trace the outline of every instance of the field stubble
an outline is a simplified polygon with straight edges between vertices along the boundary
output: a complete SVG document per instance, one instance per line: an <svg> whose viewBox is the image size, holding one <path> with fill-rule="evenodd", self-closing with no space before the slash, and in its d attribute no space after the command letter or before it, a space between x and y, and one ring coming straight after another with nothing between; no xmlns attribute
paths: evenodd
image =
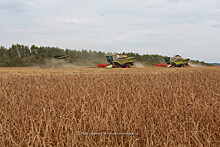
<svg viewBox="0 0 220 147"><path fill-rule="evenodd" d="M26 68L0 68L0 146L30 146L28 145L36 146L41 145L50 146L73 146L71 145L101 146L105 145L110 146L184 146L186 145L205 146L209 145L216 146L220 144L220 130L219 126L220 122L219 112L220 100L220 72L219 68L180 68L173 69L148 67L150 68L132 69L97 69L93 68L79 69L48 69ZM80 132L95 133L107 133L107 135L80 135ZM138 133L138 135L109 135L109 133Z"/></svg>

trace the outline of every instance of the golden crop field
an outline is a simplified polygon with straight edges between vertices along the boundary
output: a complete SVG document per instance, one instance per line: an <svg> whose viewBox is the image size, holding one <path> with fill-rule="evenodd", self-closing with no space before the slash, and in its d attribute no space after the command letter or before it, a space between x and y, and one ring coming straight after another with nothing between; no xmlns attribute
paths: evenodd
<svg viewBox="0 0 220 147"><path fill-rule="evenodd" d="M220 67L176 68L147 67L145 68L116 69L81 68L55 69L21 68L0 68L0 146L191 146L218 146L220 143Z"/></svg>

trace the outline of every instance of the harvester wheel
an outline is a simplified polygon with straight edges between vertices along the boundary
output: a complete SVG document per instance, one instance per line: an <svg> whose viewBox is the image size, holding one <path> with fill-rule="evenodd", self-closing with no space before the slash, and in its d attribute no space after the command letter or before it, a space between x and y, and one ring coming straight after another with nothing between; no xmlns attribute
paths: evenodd
<svg viewBox="0 0 220 147"><path fill-rule="evenodd" d="M127 64L126 63L125 68L129 68L129 64Z"/></svg>
<svg viewBox="0 0 220 147"><path fill-rule="evenodd" d="M181 66L182 67L184 67L183 63Z"/></svg>
<svg viewBox="0 0 220 147"><path fill-rule="evenodd" d="M117 63L115 63L114 66L115 68L119 68L121 66Z"/></svg>
<svg viewBox="0 0 220 147"><path fill-rule="evenodd" d="M172 67L176 67L175 63L172 63Z"/></svg>

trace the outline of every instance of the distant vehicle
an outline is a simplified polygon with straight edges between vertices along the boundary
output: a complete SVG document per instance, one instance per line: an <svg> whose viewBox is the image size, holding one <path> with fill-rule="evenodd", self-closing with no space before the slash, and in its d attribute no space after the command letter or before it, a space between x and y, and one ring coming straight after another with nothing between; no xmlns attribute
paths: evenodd
<svg viewBox="0 0 220 147"><path fill-rule="evenodd" d="M57 55L53 57L56 59L63 59L67 61L68 62L70 62L71 58L71 56L69 55Z"/></svg>
<svg viewBox="0 0 220 147"><path fill-rule="evenodd" d="M128 57L127 55L115 54L113 55L107 55L106 58L108 63L102 64L97 64L98 67L102 67L115 68L128 68L134 65L135 59L134 61L134 57Z"/></svg>
<svg viewBox="0 0 220 147"><path fill-rule="evenodd" d="M156 64L156 66L160 66L173 67L182 67L187 66L190 59L183 59L180 55L176 55L172 57L165 57L165 62L167 63L161 64Z"/></svg>

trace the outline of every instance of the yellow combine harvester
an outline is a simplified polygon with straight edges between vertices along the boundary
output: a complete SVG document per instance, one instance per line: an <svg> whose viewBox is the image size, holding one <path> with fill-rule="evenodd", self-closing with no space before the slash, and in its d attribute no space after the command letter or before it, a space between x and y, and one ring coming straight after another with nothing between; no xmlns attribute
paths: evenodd
<svg viewBox="0 0 220 147"><path fill-rule="evenodd" d="M176 55L172 57L165 57L165 62L167 63L161 64L156 64L156 66L160 66L173 67L182 67L187 66L190 59L183 59L180 55Z"/></svg>
<svg viewBox="0 0 220 147"><path fill-rule="evenodd" d="M107 55L106 58L108 62L109 63L101 64L97 64L98 67L116 68L128 68L134 65L134 57L128 57L127 55L115 54L113 55Z"/></svg>

